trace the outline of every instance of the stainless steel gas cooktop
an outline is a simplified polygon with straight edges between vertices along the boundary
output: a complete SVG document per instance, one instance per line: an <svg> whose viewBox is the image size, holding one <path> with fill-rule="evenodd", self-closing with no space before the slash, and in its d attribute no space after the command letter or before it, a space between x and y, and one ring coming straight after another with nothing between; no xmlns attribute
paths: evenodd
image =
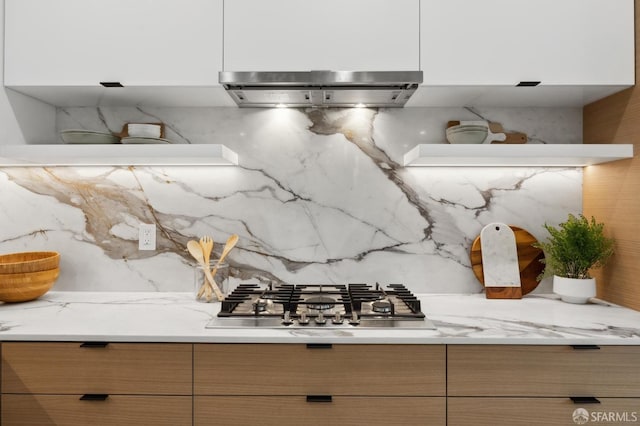
<svg viewBox="0 0 640 426"><path fill-rule="evenodd" d="M217 316L207 324L205 328L254 327L279 328L289 327L296 328L310 327L319 328L369 328L435 329L433 323L422 313L419 300L403 284L390 284L386 286L362 284L337 285L333 284L285 284L275 285L241 284L221 302L221 309Z"/></svg>

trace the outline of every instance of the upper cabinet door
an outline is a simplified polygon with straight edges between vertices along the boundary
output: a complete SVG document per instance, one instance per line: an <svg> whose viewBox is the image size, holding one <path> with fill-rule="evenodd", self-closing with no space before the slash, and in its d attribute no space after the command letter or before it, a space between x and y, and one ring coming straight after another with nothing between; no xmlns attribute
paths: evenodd
<svg viewBox="0 0 640 426"><path fill-rule="evenodd" d="M419 0L332 0L312 1L290 0L226 0L224 6L224 71L305 71L310 70L373 71L419 70Z"/></svg>
<svg viewBox="0 0 640 426"><path fill-rule="evenodd" d="M179 86L218 85L218 72L222 70L222 0L5 0L5 86L93 86L102 81L117 81L126 86Z"/></svg>
<svg viewBox="0 0 640 426"><path fill-rule="evenodd" d="M424 72L424 85L514 85L521 81L541 81L542 85L634 85L634 0L421 0L421 67Z"/></svg>

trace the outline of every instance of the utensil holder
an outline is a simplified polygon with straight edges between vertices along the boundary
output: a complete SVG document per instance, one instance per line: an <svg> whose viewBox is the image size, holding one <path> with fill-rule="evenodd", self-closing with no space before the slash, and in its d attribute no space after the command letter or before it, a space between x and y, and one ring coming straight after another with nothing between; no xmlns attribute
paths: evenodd
<svg viewBox="0 0 640 426"><path fill-rule="evenodd" d="M201 265L196 265L194 271L194 295L197 300L203 302L216 302L218 301L215 295L211 289L207 292L205 284L207 281L204 269ZM223 295L227 295L229 284L229 264L223 262L218 267L213 276L215 281ZM217 259L212 259L209 265L209 269L213 274L213 270L217 264ZM206 297L208 293L210 296Z"/></svg>

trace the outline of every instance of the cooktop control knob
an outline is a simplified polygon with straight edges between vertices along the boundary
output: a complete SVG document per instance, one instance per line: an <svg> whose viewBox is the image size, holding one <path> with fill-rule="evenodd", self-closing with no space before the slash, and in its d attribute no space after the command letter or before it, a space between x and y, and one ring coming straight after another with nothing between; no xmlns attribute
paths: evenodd
<svg viewBox="0 0 640 426"><path fill-rule="evenodd" d="M291 320L289 311L286 311L283 316L282 323L282 324L287 326L293 324L293 320Z"/></svg>
<svg viewBox="0 0 640 426"><path fill-rule="evenodd" d="M298 321L300 325L308 325L309 323L309 319L304 311L300 315L299 319Z"/></svg>
<svg viewBox="0 0 640 426"><path fill-rule="evenodd" d="M354 311L353 310L351 319L349 320L349 324L350 324L355 326L360 324L360 319L359 321L358 315L356 311Z"/></svg>
<svg viewBox="0 0 640 426"><path fill-rule="evenodd" d="M345 321L344 320L340 312L336 312L333 318L332 319L332 323L335 324L341 324Z"/></svg>
<svg viewBox="0 0 640 426"><path fill-rule="evenodd" d="M327 321L322 312L319 312L318 316L315 319L315 323L319 325L322 325L326 324L326 320Z"/></svg>

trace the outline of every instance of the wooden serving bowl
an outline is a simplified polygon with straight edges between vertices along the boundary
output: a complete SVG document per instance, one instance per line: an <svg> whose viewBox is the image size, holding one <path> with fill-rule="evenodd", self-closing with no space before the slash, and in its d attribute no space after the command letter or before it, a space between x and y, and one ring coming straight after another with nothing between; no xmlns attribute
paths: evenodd
<svg viewBox="0 0 640 426"><path fill-rule="evenodd" d="M22 252L0 255L0 274L13 274L44 271L59 268L60 253L51 251L43 252Z"/></svg>
<svg viewBox="0 0 640 426"><path fill-rule="evenodd" d="M59 268L34 272L7 274L0 274L0 301L5 302L22 302L36 299L46 293L53 285L59 275Z"/></svg>

